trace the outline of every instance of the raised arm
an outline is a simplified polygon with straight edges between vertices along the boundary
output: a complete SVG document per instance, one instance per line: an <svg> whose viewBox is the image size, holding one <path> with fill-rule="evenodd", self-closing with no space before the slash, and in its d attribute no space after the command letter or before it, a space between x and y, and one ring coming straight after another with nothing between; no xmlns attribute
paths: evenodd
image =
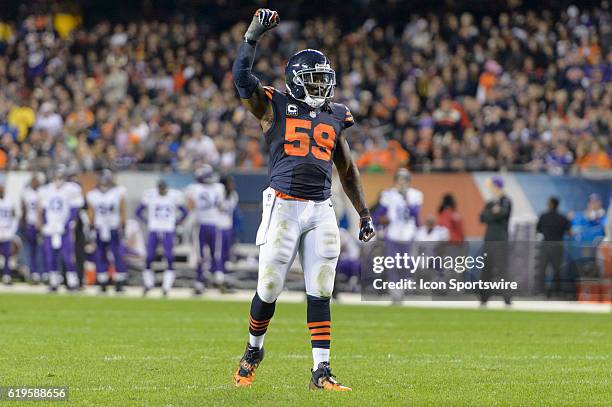
<svg viewBox="0 0 612 407"><path fill-rule="evenodd" d="M366 204L362 186L361 184L359 171L351 156L351 152L345 137L345 131L353 131L351 130L346 130L341 132L337 141L337 146L335 150L333 159L336 167L344 190L348 197L360 216L360 226L359 239L365 242L369 241L375 234L372 219L368 208Z"/></svg>
<svg viewBox="0 0 612 407"><path fill-rule="evenodd" d="M259 120L263 130L267 131L273 123L273 110L271 102L266 96L264 89L257 78L253 75L252 70L257 43L264 33L278 25L279 19L277 12L267 9L258 9L255 14L242 42L239 47L236 59L233 64L232 73L234 82L242 102L253 115Z"/></svg>

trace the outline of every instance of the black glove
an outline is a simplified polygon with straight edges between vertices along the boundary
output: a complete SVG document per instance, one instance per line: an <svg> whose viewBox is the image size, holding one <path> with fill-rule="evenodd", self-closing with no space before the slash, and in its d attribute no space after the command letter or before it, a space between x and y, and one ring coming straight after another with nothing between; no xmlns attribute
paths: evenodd
<svg viewBox="0 0 612 407"><path fill-rule="evenodd" d="M365 242L370 241L375 235L374 227L372 219L368 211L366 214L362 215L361 214L360 223L359 240Z"/></svg>
<svg viewBox="0 0 612 407"><path fill-rule="evenodd" d="M280 20L277 12L267 9L262 8L257 10L245 34L245 39L249 42L257 42L264 33L269 30L275 27L279 24Z"/></svg>

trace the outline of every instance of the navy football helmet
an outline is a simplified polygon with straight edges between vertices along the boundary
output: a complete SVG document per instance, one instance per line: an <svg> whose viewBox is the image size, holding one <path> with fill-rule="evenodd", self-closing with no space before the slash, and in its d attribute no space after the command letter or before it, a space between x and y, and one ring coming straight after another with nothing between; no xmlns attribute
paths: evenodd
<svg viewBox="0 0 612 407"><path fill-rule="evenodd" d="M287 89L290 95L297 100L301 101L313 108L320 108L326 101L334 96L334 88L336 84L336 79L335 72L331 67L328 58L320 51L311 49L307 49L298 52L289 59L285 71Z"/></svg>

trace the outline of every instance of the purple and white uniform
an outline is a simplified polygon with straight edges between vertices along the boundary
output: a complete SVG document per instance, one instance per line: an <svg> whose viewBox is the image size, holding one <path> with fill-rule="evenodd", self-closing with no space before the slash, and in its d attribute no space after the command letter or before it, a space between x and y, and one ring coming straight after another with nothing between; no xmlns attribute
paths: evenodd
<svg viewBox="0 0 612 407"><path fill-rule="evenodd" d="M96 269L100 282L104 283L108 280L109 256L109 252L112 253L114 266L117 273L116 277L117 281L124 281L126 269L123 260L123 255L121 245L121 216L120 212L121 204L126 194L125 188L121 186L114 186L106 190L96 188L90 191L87 195L87 202L92 209L94 214L94 221L96 244L96 251L95 255Z"/></svg>
<svg viewBox="0 0 612 407"><path fill-rule="evenodd" d="M232 191L225 196L224 196L219 206L219 211L217 235L217 240L216 245L219 249L215 252L215 273L222 273L219 278L225 274L225 263L229 260L231 247L233 243L234 213L238 204L239 198L236 191Z"/></svg>
<svg viewBox="0 0 612 407"><path fill-rule="evenodd" d="M16 207L13 201L6 196L3 196L0 200L0 255L4 258L3 275L3 279L7 284L11 279L9 264L11 245L16 235L18 227L18 223Z"/></svg>
<svg viewBox="0 0 612 407"><path fill-rule="evenodd" d="M217 243L219 239L218 236L219 221L222 216L219 209L221 203L225 196L225 188L223 184L216 182L210 183L195 183L188 186L186 190L186 195L192 204L195 213L196 221L199 226L198 235L198 261L196 271L196 283L204 283L202 266L204 259L205 246L209 249L211 264L211 271L215 271L220 268L219 264L221 255L216 253L222 248Z"/></svg>
<svg viewBox="0 0 612 407"><path fill-rule="evenodd" d="M26 245L28 249L29 257L28 255L30 273L33 275L40 275L39 264L39 249L37 225L38 221L38 211L39 194L40 188L34 189L28 185L22 192L22 201L24 210L25 226L24 234Z"/></svg>
<svg viewBox="0 0 612 407"><path fill-rule="evenodd" d="M76 288L79 283L75 265L75 249L72 225L77 215L78 211L84 204L81 187L77 184L72 182L63 182L59 183L53 182L42 187L39 192L40 206L43 212L43 224L42 231L45 268L49 275L49 281L52 289L57 288L61 281L58 263L60 256L66 270L66 281L69 288Z"/></svg>
<svg viewBox="0 0 612 407"><path fill-rule="evenodd" d="M145 289L153 288L154 282L154 277L151 269L151 265L155 258L157 247L161 242L164 250L164 256L167 262L167 269L164 275L164 281L163 288L165 292L169 291L174 281L174 272L173 267L174 257L173 250L176 227L187 215L187 211L183 203L183 195L178 190L168 189L164 195L160 194L158 189L151 189L144 193L141 203L136 212L137 217L142 221L146 221L148 228L148 234L146 250L145 270L143 274L143 280ZM144 216L145 209L147 213L146 218ZM176 215L180 211L180 217Z"/></svg>

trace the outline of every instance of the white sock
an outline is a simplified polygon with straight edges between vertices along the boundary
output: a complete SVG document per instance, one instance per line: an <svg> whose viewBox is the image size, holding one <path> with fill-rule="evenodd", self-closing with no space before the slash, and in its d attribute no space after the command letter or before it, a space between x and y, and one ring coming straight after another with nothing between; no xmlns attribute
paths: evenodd
<svg viewBox="0 0 612 407"><path fill-rule="evenodd" d="M125 275L128 273L124 272L117 272L116 274L115 272L114 278L116 282L123 282L125 281L127 276Z"/></svg>
<svg viewBox="0 0 612 407"><path fill-rule="evenodd" d="M51 288L57 288L61 283L61 277L57 271L51 271L47 274L49 274L49 284Z"/></svg>
<svg viewBox="0 0 612 407"><path fill-rule="evenodd" d="M324 362L329 362L330 356L330 349L318 348L312 348L313 362L313 370L317 370L319 363Z"/></svg>
<svg viewBox="0 0 612 407"><path fill-rule="evenodd" d="M99 273L97 278L99 283L104 284L108 283L109 279L109 277L108 273L104 272L105 273Z"/></svg>
<svg viewBox="0 0 612 407"><path fill-rule="evenodd" d="M145 269L142 274L143 282L144 287L148 289L153 288L155 284L155 280L153 272L149 269Z"/></svg>
<svg viewBox="0 0 612 407"><path fill-rule="evenodd" d="M163 275L162 288L163 292L169 292L171 289L173 285L175 278L175 272L172 270L166 270Z"/></svg>
<svg viewBox="0 0 612 407"><path fill-rule="evenodd" d="M195 289L198 290L203 291L204 289L205 288L203 283L198 281L196 281L194 285Z"/></svg>
<svg viewBox="0 0 612 407"><path fill-rule="evenodd" d="M249 334L249 344L253 347L255 347L261 349L263 346L265 334L257 336L255 336L251 334Z"/></svg>
<svg viewBox="0 0 612 407"><path fill-rule="evenodd" d="M79 279L77 273L74 271L67 271L66 274L67 286L70 288L76 288L79 284Z"/></svg>
<svg viewBox="0 0 612 407"><path fill-rule="evenodd" d="M224 281L225 274L221 271L216 271L214 274L215 280L217 284L222 284Z"/></svg>

